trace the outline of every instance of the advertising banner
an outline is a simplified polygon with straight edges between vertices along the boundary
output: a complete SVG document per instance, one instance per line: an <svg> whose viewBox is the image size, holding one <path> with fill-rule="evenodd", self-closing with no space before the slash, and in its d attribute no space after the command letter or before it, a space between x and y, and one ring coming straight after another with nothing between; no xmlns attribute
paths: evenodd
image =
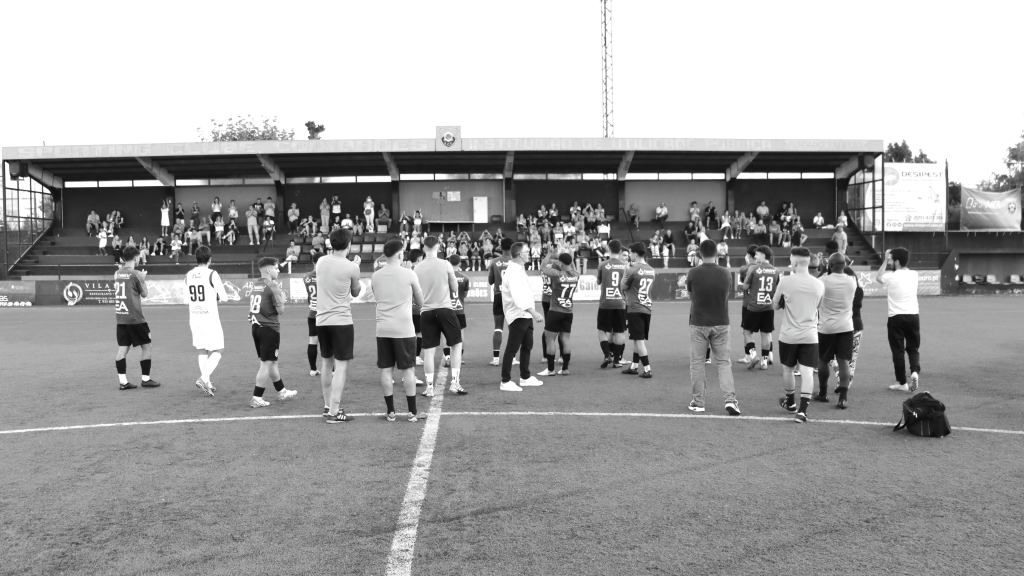
<svg viewBox="0 0 1024 576"><path fill-rule="evenodd" d="M35 282L29 281L0 281L0 307L16 307L33 306L36 298L36 289Z"/></svg>
<svg viewBox="0 0 1024 576"><path fill-rule="evenodd" d="M996 230L1007 230L1017 231L1021 230L1021 188L1003 192L988 192L962 187L961 214L961 230L991 231Z"/></svg>
<svg viewBox="0 0 1024 576"><path fill-rule="evenodd" d="M885 216L885 231L944 231L946 226L946 177L945 166L941 164L886 163L884 171L885 200L884 204Z"/></svg>

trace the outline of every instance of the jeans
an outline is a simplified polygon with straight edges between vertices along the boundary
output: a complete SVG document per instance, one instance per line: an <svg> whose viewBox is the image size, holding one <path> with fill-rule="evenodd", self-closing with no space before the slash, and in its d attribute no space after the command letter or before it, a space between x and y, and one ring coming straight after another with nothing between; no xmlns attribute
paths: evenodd
<svg viewBox="0 0 1024 576"><path fill-rule="evenodd" d="M714 326L696 326L690 325L690 373L693 395L693 402L698 406L704 407L704 399L707 382L705 368L705 361L709 344L715 362L718 368L719 380L725 403L736 402L734 382L731 366L731 350L730 325Z"/></svg>
<svg viewBox="0 0 1024 576"><path fill-rule="evenodd" d="M904 354L909 358L911 372L921 373L919 348L920 344L920 327L919 314L905 314L888 317L887 325L888 339L892 355L895 377L900 384L907 384L906 366Z"/></svg>
<svg viewBox="0 0 1024 576"><path fill-rule="evenodd" d="M511 382L511 375L512 363L517 353L519 354L521 379L528 379L532 376L529 369L530 353L533 347L534 333L534 323L532 318L519 318L508 324L508 340L502 361L501 382Z"/></svg>

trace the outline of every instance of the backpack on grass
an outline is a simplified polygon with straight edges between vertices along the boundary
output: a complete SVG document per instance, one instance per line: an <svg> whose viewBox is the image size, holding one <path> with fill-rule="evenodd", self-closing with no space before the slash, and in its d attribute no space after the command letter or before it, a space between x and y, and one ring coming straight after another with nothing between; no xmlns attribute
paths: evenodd
<svg viewBox="0 0 1024 576"><path fill-rule="evenodd" d="M896 431L905 428L912 434L924 437L942 437L951 433L951 429L945 414L945 407L943 403L935 398L928 392L921 392L903 402L903 418L892 430Z"/></svg>

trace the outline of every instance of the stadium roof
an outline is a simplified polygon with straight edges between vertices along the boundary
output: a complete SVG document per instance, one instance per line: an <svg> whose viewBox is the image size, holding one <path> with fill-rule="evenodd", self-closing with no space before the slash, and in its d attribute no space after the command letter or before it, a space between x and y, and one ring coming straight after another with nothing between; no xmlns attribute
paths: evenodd
<svg viewBox="0 0 1024 576"><path fill-rule="evenodd" d="M387 176L396 181L401 174L494 174L589 173L615 174L623 180L627 173L720 173L730 180L742 172L828 172L844 178L884 151L882 140L808 140L655 138L463 138L455 149L447 149L438 139L374 140L306 140L10 147L2 148L3 160L49 186L61 187L65 181L157 180L171 187L178 179L268 178L284 183L287 178L346 176Z"/></svg>

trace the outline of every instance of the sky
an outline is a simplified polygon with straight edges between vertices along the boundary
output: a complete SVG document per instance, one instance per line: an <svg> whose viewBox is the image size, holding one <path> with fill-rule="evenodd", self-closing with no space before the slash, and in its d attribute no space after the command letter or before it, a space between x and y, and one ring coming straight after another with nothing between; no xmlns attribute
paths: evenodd
<svg viewBox="0 0 1024 576"><path fill-rule="evenodd" d="M272 116L303 139L308 119L326 126L323 139L382 138L433 138L435 125L461 125L463 137L601 137L601 8L598 0L447 1L205 2L55 2L37 0L7 3L2 20L7 74L0 96L0 142L1 146L179 142L198 141L197 130L234 115ZM888 143L902 141L938 160L949 159L951 179L973 184L1004 168L1002 158L1024 131L1024 107L1020 25L1024 20L1024 2L795 2L704 2L620 0L613 3L615 137L881 139Z"/></svg>

